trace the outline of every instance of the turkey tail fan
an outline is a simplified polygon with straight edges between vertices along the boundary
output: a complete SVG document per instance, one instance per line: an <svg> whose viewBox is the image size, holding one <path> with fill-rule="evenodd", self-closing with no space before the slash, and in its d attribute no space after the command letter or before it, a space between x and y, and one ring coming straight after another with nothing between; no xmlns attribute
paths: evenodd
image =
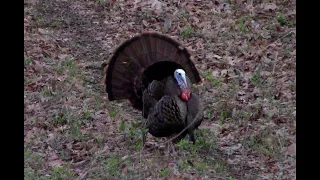
<svg viewBox="0 0 320 180"><path fill-rule="evenodd" d="M105 90L108 94L108 98L110 101L124 99L129 99L133 107L142 110L142 95L143 89L145 89L152 80L160 80L170 75L172 75L175 69L180 68L185 70L192 83L197 83L201 81L199 74L194 64L190 58L190 53L186 48L182 47L180 43L168 36L155 32L144 32L122 43L115 51L109 60L109 64L105 68L105 77L104 81L105 85Z"/></svg>

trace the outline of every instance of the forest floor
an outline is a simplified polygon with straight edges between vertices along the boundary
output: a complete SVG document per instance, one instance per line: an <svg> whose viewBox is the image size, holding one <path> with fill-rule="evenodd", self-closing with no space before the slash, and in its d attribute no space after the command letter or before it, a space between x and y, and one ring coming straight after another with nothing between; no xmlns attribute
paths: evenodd
<svg viewBox="0 0 320 180"><path fill-rule="evenodd" d="M185 1L181 0L164 1L155 0L24 0L24 149L25 162L24 169L25 179L296 179L296 3L291 0L252 1L230 0ZM192 57L203 80L196 87L205 104L205 119L196 134L197 142L194 146L187 138L176 144L176 153L166 154L165 140L148 135L146 147L142 150L141 133L138 124L142 119L141 112L134 110L127 101L109 102L103 88L103 73L101 65L123 41L144 31L156 31L166 34L179 41L192 52Z"/></svg>

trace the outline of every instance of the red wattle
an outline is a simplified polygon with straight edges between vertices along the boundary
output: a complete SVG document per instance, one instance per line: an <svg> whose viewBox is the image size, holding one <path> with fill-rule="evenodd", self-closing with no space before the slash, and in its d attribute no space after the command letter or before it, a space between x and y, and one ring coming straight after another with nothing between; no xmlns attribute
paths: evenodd
<svg viewBox="0 0 320 180"><path fill-rule="evenodd" d="M190 90L187 90L181 93L181 98L182 100L187 101L190 99Z"/></svg>

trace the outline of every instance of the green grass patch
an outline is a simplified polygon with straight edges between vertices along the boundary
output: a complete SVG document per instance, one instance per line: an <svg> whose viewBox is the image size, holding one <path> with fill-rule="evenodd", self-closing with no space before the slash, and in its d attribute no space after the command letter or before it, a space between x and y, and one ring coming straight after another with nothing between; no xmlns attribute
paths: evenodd
<svg viewBox="0 0 320 180"><path fill-rule="evenodd" d="M31 60L33 59L28 58L24 58L24 68L29 68L33 61Z"/></svg>
<svg viewBox="0 0 320 180"><path fill-rule="evenodd" d="M252 76L251 81L254 86L259 86L261 83L261 78L259 74L257 73L256 73Z"/></svg>
<svg viewBox="0 0 320 180"><path fill-rule="evenodd" d="M287 20L286 16L282 13L280 13L277 20L280 24L280 25L284 26L287 22Z"/></svg>
<svg viewBox="0 0 320 180"><path fill-rule="evenodd" d="M115 118L117 116L117 112L115 111L111 111L110 110L109 115L111 118Z"/></svg>
<svg viewBox="0 0 320 180"><path fill-rule="evenodd" d="M239 20L239 31L242 33L246 33L247 32L246 23L246 18L244 17L240 17L242 18L239 18L238 22Z"/></svg>
<svg viewBox="0 0 320 180"><path fill-rule="evenodd" d="M194 31L191 26L185 26L182 32L182 37L185 38L189 38L193 36L194 35Z"/></svg>
<svg viewBox="0 0 320 180"><path fill-rule="evenodd" d="M65 165L66 166L59 167L55 167L51 169L51 174L50 172L51 176L50 179L57 180L65 179L69 179L73 177L73 175L72 171L71 171L69 166Z"/></svg>
<svg viewBox="0 0 320 180"><path fill-rule="evenodd" d="M222 83L220 80L221 79L215 78L213 77L212 72L207 72L203 74L204 78L208 80L210 83L211 81L211 83L213 87L218 87L216 88L221 87Z"/></svg>

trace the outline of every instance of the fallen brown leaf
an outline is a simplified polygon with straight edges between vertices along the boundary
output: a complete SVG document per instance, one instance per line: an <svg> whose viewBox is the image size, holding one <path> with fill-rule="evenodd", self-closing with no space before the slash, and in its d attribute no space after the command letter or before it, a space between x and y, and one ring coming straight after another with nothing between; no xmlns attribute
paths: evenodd
<svg viewBox="0 0 320 180"><path fill-rule="evenodd" d="M288 155L292 157L295 155L296 155L296 143L292 143L288 148Z"/></svg>
<svg viewBox="0 0 320 180"><path fill-rule="evenodd" d="M273 3L267 3L263 5L263 8L264 10L269 12L270 11L276 10L277 9L277 5Z"/></svg>

